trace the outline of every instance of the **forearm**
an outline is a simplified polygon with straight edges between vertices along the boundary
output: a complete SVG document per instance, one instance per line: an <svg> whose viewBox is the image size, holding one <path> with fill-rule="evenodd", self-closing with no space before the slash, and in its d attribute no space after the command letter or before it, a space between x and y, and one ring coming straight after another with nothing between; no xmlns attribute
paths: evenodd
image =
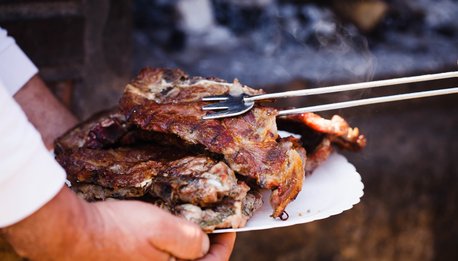
<svg viewBox="0 0 458 261"><path fill-rule="evenodd" d="M32 260L133 260L137 261L148 260L171 260L172 256L186 260L193 260L202 256L208 252L209 244L208 238L198 226L183 219L174 216L155 206L143 202L129 201L115 201L92 203L88 203L79 198L67 188L63 188L55 197L39 210L24 220L3 229L4 235L18 253L22 256ZM225 245L220 239L219 246ZM213 256L221 256L217 252Z"/></svg>
<svg viewBox="0 0 458 261"><path fill-rule="evenodd" d="M52 149L54 140L77 123L76 117L62 104L56 98L47 87L41 78L37 75L34 75L14 96L15 100L19 103L29 120L41 134L43 141L48 149Z"/></svg>
<svg viewBox="0 0 458 261"><path fill-rule="evenodd" d="M80 232L85 230L84 215L87 210L86 203L79 198L72 192L68 188L64 187L53 199L37 211L25 219L11 226L2 229L1 231L14 248L17 253L22 256L34 260L41 257L52 257L46 252L53 252L53 256L65 256L70 251L78 248L78 239L83 240L84 234Z"/></svg>

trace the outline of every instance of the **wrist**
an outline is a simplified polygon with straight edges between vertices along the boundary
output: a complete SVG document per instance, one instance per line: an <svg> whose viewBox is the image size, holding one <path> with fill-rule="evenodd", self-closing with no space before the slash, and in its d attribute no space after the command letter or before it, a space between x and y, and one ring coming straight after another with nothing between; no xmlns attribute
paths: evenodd
<svg viewBox="0 0 458 261"><path fill-rule="evenodd" d="M75 116L64 106L60 102L51 92L41 78L37 75L35 75L13 96L27 116L29 120L40 133L45 144L49 149L53 147L53 143L55 139L64 133L78 122Z"/></svg>
<svg viewBox="0 0 458 261"><path fill-rule="evenodd" d="M84 231L86 230L87 220L86 216L89 211L89 204L79 198L69 189L64 187L53 199L40 209L25 219L11 226L2 229L2 232L18 254L33 259L48 259L52 257L65 256L67 251L70 251L80 244L80 240L84 240Z"/></svg>

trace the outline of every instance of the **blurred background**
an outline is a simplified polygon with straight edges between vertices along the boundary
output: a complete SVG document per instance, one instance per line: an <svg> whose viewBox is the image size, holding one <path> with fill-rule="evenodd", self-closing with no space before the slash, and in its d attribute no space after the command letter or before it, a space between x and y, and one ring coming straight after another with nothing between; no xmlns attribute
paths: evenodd
<svg viewBox="0 0 458 261"><path fill-rule="evenodd" d="M236 77L244 84L272 92L458 70L458 0L452 0L230 0L111 0L0 0L0 26L6 28L40 69L41 74L61 101L82 119L116 104L126 83L143 67L178 67L192 75L215 76L231 82ZM359 204L342 214L307 224L272 230L239 233L232 260L458 260L458 138L458 96L452 95L355 108L322 113L326 118L338 113L363 132L368 140L368 147L360 153L344 153L361 174L365 187L365 194ZM282 105L301 106L398 93L458 86L458 79L447 80L330 95L281 101ZM5 242L0 242L0 260L20 260Z"/></svg>

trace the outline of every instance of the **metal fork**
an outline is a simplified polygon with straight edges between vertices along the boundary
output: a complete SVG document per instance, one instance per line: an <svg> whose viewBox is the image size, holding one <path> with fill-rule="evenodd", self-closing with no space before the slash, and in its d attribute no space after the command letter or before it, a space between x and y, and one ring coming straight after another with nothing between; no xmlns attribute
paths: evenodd
<svg viewBox="0 0 458 261"><path fill-rule="evenodd" d="M208 111L210 110L215 112L204 115L202 119L214 119L237 116L242 114L253 108L255 101L279 98L283 98L331 93L354 90L371 88L394 85L451 78L458 77L458 72L447 72L445 73L431 74L419 76L407 77L376 81L341 85L317 88L266 94L251 96L244 94L236 96L230 95L208 96L202 98L202 101L217 102L217 103L203 105L202 110ZM279 115L293 114L298 113L315 112L367 105L372 104L396 101L449 94L458 93L458 87L444 89L393 95L371 98L342 102L312 106L302 108L283 110L279 110Z"/></svg>

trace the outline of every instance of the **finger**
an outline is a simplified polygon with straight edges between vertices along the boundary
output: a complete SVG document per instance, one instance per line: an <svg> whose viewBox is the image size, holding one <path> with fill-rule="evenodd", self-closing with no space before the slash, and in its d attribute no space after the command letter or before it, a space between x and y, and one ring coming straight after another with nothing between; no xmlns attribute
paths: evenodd
<svg viewBox="0 0 458 261"><path fill-rule="evenodd" d="M210 236L211 246L210 244L210 249L207 255L199 260L204 261L212 261L229 260L233 249L236 237L236 232L229 232L231 233L216 234Z"/></svg>
<svg viewBox="0 0 458 261"><path fill-rule="evenodd" d="M155 212L155 216L149 239L152 245L157 248L166 252L167 252L176 257L186 259L194 259L202 257L208 252L209 246L209 240L207 235L202 231L200 227L182 218L179 218L169 213L157 208Z"/></svg>
<svg viewBox="0 0 458 261"><path fill-rule="evenodd" d="M145 242L145 245L138 245L132 248L124 249L123 250L123 255L120 256L119 249L113 249L113 255L107 255L106 253L102 256L96 259L91 260L122 260L149 261L147 260L168 261L173 260L170 254L160 250L156 248L147 242ZM119 246L119 248L123 248L123 246ZM129 252L126 250L130 250Z"/></svg>
<svg viewBox="0 0 458 261"><path fill-rule="evenodd" d="M140 250L140 253L136 254L131 253L131 254L128 258L123 260L148 260L167 261L174 260L174 258L168 253L161 251L157 249L152 246L148 247L145 247ZM117 260L115 259L117 258L113 259L111 260Z"/></svg>
<svg viewBox="0 0 458 261"><path fill-rule="evenodd" d="M96 258L83 259L87 260L150 260L167 261L171 260L171 256L170 251L165 251L155 244L151 242L151 229L156 230L166 230L170 229L169 227L161 226L161 220L165 220L170 214L152 205L143 202L133 201L111 201L105 202L92 203L103 222L100 227L107 228L106 232L99 245L99 249L105 249L105 251L95 251L97 255L102 254Z"/></svg>

